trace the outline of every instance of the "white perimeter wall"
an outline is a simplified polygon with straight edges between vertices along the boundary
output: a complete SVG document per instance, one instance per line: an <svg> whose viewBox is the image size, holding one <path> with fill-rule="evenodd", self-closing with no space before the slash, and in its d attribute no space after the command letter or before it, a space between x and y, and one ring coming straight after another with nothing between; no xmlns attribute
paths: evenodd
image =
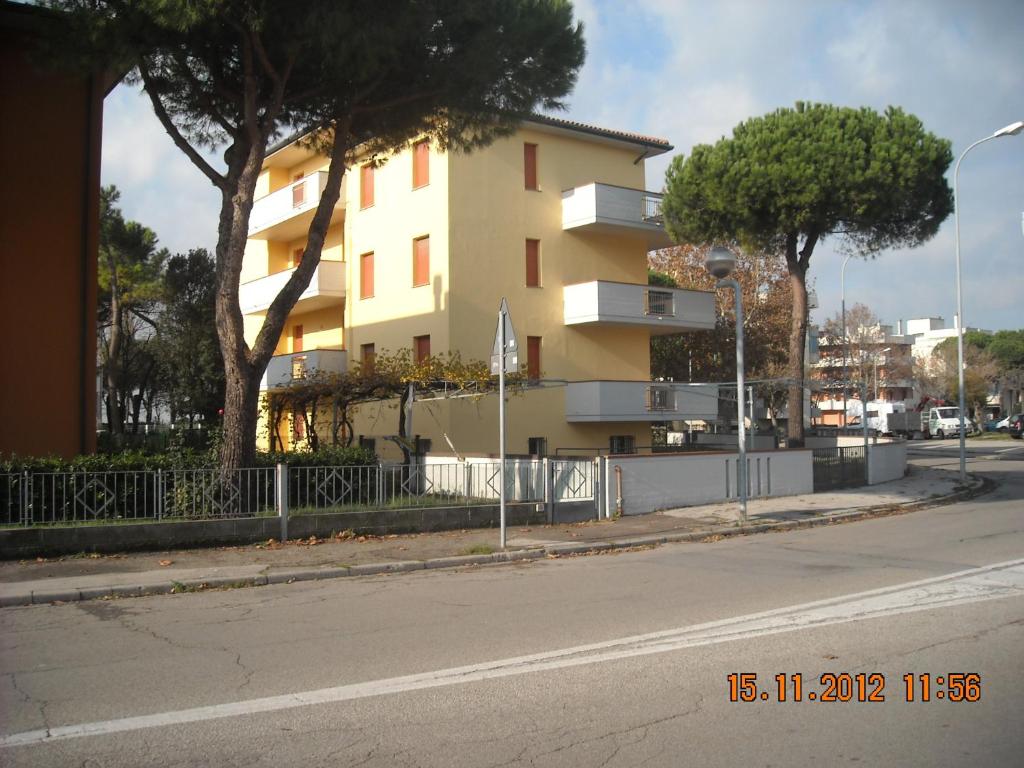
<svg viewBox="0 0 1024 768"><path fill-rule="evenodd" d="M607 458L606 509L613 514L616 509L617 487L615 467L621 468L622 513L628 515L638 515L660 510L729 500L738 498L737 474L738 458L736 453L651 456L615 456ZM813 492L812 454L810 450L780 450L747 453L749 498L784 496Z"/></svg>
<svg viewBox="0 0 1024 768"><path fill-rule="evenodd" d="M906 474L907 460L907 445L905 441L880 442L869 446L868 455L869 459L868 476L870 485L882 483L902 478Z"/></svg>

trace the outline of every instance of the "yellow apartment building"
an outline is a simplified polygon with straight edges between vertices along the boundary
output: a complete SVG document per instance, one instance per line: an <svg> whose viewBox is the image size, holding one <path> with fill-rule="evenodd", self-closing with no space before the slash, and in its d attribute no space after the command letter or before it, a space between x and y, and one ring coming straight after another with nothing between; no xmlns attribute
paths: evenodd
<svg viewBox="0 0 1024 768"><path fill-rule="evenodd" d="M507 449L510 454L563 454L629 452L651 445L651 422L716 418L717 388L650 381L650 335L714 327L714 296L705 292L647 287L647 251L670 244L660 217L661 195L646 191L644 160L673 148L663 140L541 116L524 122L516 133L472 154L439 152L424 139L377 165L355 164L346 175L318 269L289 318L261 387L269 392L311 369L338 372L383 350L412 349L417 356L457 350L464 359L490 360L501 297L506 297L520 350L520 365L543 383L507 400ZM240 301L250 344L261 326L264 313L302 254L306 233L326 177L327 160L289 140L269 151L259 182L241 280ZM421 402L412 406L413 430L437 453L485 454L497 453L497 395ZM386 456L395 451L385 438L398 432L395 403L362 405L354 421L354 435ZM302 446L301 420L285 417L277 431L286 447Z"/></svg>

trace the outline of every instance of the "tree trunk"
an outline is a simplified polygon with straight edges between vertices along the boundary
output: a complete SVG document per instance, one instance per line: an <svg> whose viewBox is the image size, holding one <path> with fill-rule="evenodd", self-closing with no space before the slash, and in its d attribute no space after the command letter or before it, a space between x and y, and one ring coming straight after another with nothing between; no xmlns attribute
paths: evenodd
<svg viewBox="0 0 1024 768"><path fill-rule="evenodd" d="M787 448L800 448L804 447L804 376L807 323L807 301L806 274L811 254L818 238L817 234L808 235L803 249L797 252L798 234L791 233L786 236L786 257L790 281L792 305L788 375L790 380L788 391Z"/></svg>
<svg viewBox="0 0 1024 768"><path fill-rule="evenodd" d="M121 434L124 430L124 413L120 404L121 388L121 359L123 342L122 327L122 312L117 290L116 273L112 262L111 267L112 278L110 307L111 315L110 331L107 344L107 356L105 368L105 377L108 395L107 401L108 413L108 429L111 434Z"/></svg>
<svg viewBox="0 0 1024 768"><path fill-rule="evenodd" d="M341 181L346 169L344 161L348 134L336 128L327 180L308 232L306 248L299 265L266 311L263 325L251 349L244 339L244 326L238 300L239 282L256 182L263 164L266 136L258 146L230 153L237 157L245 153L229 171L229 182L222 190L222 203L218 228L216 318L217 330L225 366L225 401L220 465L224 471L253 465L256 453L256 432L259 404L259 383L279 340L285 321L301 294L307 287L319 263L327 229L340 194Z"/></svg>

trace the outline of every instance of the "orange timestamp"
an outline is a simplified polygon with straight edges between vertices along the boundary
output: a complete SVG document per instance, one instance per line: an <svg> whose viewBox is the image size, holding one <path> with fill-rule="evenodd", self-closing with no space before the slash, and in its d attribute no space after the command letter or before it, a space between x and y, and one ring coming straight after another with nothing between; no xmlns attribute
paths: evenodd
<svg viewBox="0 0 1024 768"><path fill-rule="evenodd" d="M802 673L778 673L767 678L767 683L763 684L757 673L733 673L727 674L728 702L854 702L869 703L886 701L887 680L885 674L876 672L870 673L825 672L818 676L806 676ZM958 702L979 702L982 694L982 679L979 673L906 673L894 687L900 700L906 702L927 702L935 700Z"/></svg>

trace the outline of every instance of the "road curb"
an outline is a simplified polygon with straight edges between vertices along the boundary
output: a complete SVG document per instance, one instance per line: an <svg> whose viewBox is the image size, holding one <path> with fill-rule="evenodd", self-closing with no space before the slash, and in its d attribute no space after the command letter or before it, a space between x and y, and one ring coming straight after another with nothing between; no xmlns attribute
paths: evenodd
<svg viewBox="0 0 1024 768"><path fill-rule="evenodd" d="M361 576L385 575L430 570L450 569L552 558L578 556L620 550L655 547L670 543L713 541L744 535L802 529L877 517L901 514L963 501L988 493L998 485L995 481L972 474L973 485L941 497L852 509L800 520L777 521L711 528L705 530L635 536L603 541L542 545L486 554L446 556L420 561L400 561L279 571L244 577L221 576L156 584L123 585L59 590L34 590L22 595L0 596L0 608L93 600L260 586Z"/></svg>

